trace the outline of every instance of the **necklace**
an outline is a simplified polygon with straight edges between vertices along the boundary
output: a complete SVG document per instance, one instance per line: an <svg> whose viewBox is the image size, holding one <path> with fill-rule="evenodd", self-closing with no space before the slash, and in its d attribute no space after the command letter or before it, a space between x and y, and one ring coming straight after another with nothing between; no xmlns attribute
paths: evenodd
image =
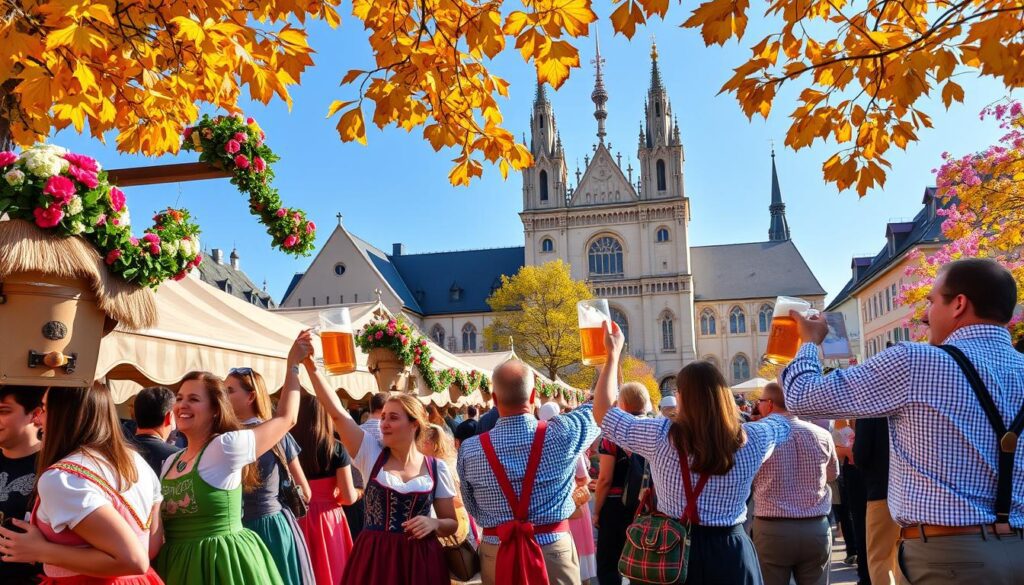
<svg viewBox="0 0 1024 585"><path fill-rule="evenodd" d="M179 473L183 473L192 459L186 460L182 458L177 461L175 468Z"/></svg>

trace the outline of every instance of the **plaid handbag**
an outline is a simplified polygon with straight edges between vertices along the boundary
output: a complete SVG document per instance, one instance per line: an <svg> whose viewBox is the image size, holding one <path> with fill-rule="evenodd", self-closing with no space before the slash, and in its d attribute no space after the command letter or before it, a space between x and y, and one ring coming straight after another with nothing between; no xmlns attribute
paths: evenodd
<svg viewBox="0 0 1024 585"><path fill-rule="evenodd" d="M632 583L655 585L666 585L682 583L686 581L692 523L700 523L696 503L708 479L707 475L700 475L696 488L692 487L687 457L680 453L680 464L687 498L686 507L682 521L671 518L653 509L651 505L651 497L654 491L653 487L643 496L634 522L626 529L626 541L618 563L618 571Z"/></svg>

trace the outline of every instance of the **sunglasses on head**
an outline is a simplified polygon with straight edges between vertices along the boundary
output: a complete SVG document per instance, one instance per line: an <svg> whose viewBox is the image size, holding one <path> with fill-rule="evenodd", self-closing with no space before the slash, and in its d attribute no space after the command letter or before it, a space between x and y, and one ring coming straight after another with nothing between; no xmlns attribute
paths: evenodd
<svg viewBox="0 0 1024 585"><path fill-rule="evenodd" d="M229 371L229 375L237 374L245 376L252 375L254 371L251 367L240 367L238 368L231 368Z"/></svg>

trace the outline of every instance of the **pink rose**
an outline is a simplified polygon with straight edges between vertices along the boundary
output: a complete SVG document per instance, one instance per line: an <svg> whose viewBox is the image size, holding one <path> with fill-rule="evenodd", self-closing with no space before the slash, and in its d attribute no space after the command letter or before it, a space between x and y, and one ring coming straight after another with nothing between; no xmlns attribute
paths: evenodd
<svg viewBox="0 0 1024 585"><path fill-rule="evenodd" d="M93 189L98 186L98 180L96 174L83 167L80 167L73 164L69 167L68 173L79 182L85 185L89 189Z"/></svg>
<svg viewBox="0 0 1024 585"><path fill-rule="evenodd" d="M253 167L256 172L263 172L266 168L266 163L261 157L257 156L253 160Z"/></svg>
<svg viewBox="0 0 1024 585"><path fill-rule="evenodd" d="M0 167L8 166L12 164L17 160L18 156L14 152L8 151L2 151L0 154Z"/></svg>
<svg viewBox="0 0 1024 585"><path fill-rule="evenodd" d="M97 218L95 225L98 226L104 226L107 222L107 218L106 214L100 214Z"/></svg>
<svg viewBox="0 0 1024 585"><path fill-rule="evenodd" d="M69 179L65 177L57 175L49 178L44 188L44 193L51 195L55 201L62 206L67 204L75 194L75 187L73 182Z"/></svg>
<svg viewBox="0 0 1024 585"><path fill-rule="evenodd" d="M155 244L151 244L149 247L149 251L152 255L156 256L160 254L161 253L161 249L159 245Z"/></svg>
<svg viewBox="0 0 1024 585"><path fill-rule="evenodd" d="M286 248L290 248L294 246L299 242L298 238L294 235L289 235L284 239L283 246Z"/></svg>
<svg viewBox="0 0 1024 585"><path fill-rule="evenodd" d="M434 356L429 358L429 363L433 364L435 360Z"/></svg>
<svg viewBox="0 0 1024 585"><path fill-rule="evenodd" d="M418 365L419 364L421 363L421 359L418 357L417 356L414 360L414 363Z"/></svg>
<svg viewBox="0 0 1024 585"><path fill-rule="evenodd" d="M423 347L427 346L427 342L425 339L421 339L419 343L420 346Z"/></svg>
<svg viewBox="0 0 1024 585"><path fill-rule="evenodd" d="M111 187L110 192L110 197L112 208L117 212L121 212L125 205L125 195L118 187Z"/></svg>
<svg viewBox="0 0 1024 585"><path fill-rule="evenodd" d="M238 141L232 139L228 141L225 145L225 151L229 154L233 155L239 152L240 148L240 145Z"/></svg>
<svg viewBox="0 0 1024 585"><path fill-rule="evenodd" d="M105 258L105 262L107 265L111 265L119 259L121 258L122 254L121 250L115 249L109 252Z"/></svg>
<svg viewBox="0 0 1024 585"><path fill-rule="evenodd" d="M99 173L99 166L96 160L88 156L74 153L66 153L63 158L68 161L73 165L81 168L92 173Z"/></svg>
<svg viewBox="0 0 1024 585"><path fill-rule="evenodd" d="M59 205L53 205L47 208L37 208L32 211L35 217L35 223L42 228L51 228L57 226L65 216Z"/></svg>
<svg viewBox="0 0 1024 585"><path fill-rule="evenodd" d="M134 246L138 246L139 244L139 239L133 236L129 238L130 243Z"/></svg>
<svg viewBox="0 0 1024 585"><path fill-rule="evenodd" d="M173 280L177 281L181 281L182 280L187 276L187 271L183 270L173 276Z"/></svg>
<svg viewBox="0 0 1024 585"><path fill-rule="evenodd" d="M250 117L246 118L246 123L249 125L255 124L255 122L254 118Z"/></svg>
<svg viewBox="0 0 1024 585"><path fill-rule="evenodd" d="M233 137L235 141L239 142L240 143L245 142L247 138L246 134L242 132L236 132Z"/></svg>
<svg viewBox="0 0 1024 585"><path fill-rule="evenodd" d="M383 338L383 331L377 331L375 335L375 339L379 340Z"/></svg>
<svg viewBox="0 0 1024 585"><path fill-rule="evenodd" d="M197 267L202 261L202 257L203 258L201 254L197 254L193 261Z"/></svg>
<svg viewBox="0 0 1024 585"><path fill-rule="evenodd" d="M146 233L142 238L142 240L151 244L152 245L158 245L162 242L160 238L157 234L151 233Z"/></svg>
<svg viewBox="0 0 1024 585"><path fill-rule="evenodd" d="M248 169L250 165L250 161L245 155L239 154L234 158L234 162L237 167L243 169Z"/></svg>
<svg viewBox="0 0 1024 585"><path fill-rule="evenodd" d="M314 223L315 222L309 221L306 226L306 230L307 234L311 234L315 232L316 228L316 227Z"/></svg>
<svg viewBox="0 0 1024 585"><path fill-rule="evenodd" d="M286 208L279 208L275 214L277 218L282 218L286 216L288 212Z"/></svg>
<svg viewBox="0 0 1024 585"><path fill-rule="evenodd" d="M190 139L194 129L193 127L187 127L184 129L183 136L184 140L188 141Z"/></svg>

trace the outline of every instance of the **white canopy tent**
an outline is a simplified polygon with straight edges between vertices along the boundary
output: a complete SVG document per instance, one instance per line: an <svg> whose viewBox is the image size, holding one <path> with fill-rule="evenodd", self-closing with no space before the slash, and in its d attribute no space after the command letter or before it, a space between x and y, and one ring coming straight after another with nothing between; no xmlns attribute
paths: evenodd
<svg viewBox="0 0 1024 585"><path fill-rule="evenodd" d="M491 372L503 363L512 359L522 361L520 357L512 350L507 351L485 352L461 354L460 356L466 361L477 366L482 369ZM577 389L569 385L557 378L553 381L532 367L527 364L527 366L534 375L546 383L554 383L561 387L564 391L569 391L572 396L575 396ZM569 401L568 402L575 403L575 401Z"/></svg>
<svg viewBox="0 0 1024 585"><path fill-rule="evenodd" d="M735 393L745 394L748 393L761 390L772 381L760 377L756 377L731 387L731 390Z"/></svg>

